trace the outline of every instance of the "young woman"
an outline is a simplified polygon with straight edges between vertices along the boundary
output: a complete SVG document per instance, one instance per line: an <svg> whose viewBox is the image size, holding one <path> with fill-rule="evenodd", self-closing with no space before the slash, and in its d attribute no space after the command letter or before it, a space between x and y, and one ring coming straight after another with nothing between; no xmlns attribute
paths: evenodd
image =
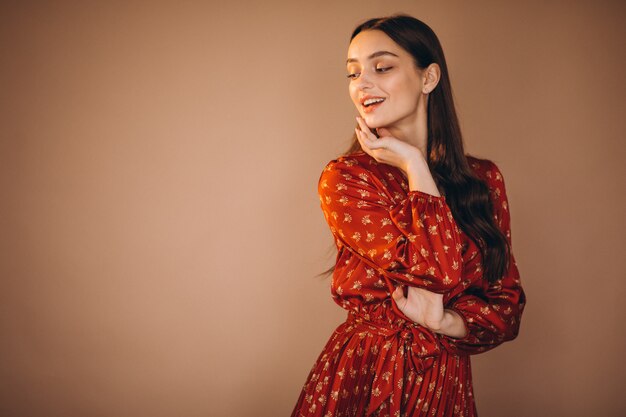
<svg viewBox="0 0 626 417"><path fill-rule="evenodd" d="M406 14L368 20L354 29L348 51L347 66L350 96L359 113L354 141L347 153L329 162L321 174L318 187L321 207L338 249L331 287L333 299L349 313L346 321L335 330L309 373L291 417L318 416L476 416L469 355L484 352L517 337L526 299L511 249L510 216L503 176L494 162L465 154L446 64L439 40L428 25Z"/></svg>

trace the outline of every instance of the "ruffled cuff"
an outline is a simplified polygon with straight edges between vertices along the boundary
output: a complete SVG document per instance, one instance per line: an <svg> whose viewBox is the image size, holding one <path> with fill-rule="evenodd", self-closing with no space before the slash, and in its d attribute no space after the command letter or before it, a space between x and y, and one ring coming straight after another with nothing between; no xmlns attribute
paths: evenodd
<svg viewBox="0 0 626 417"><path fill-rule="evenodd" d="M416 232L424 228L424 224L420 225L414 221L418 219L422 220L427 216L434 213L443 217L444 223L437 225L447 227L456 225L444 196L437 196L417 190L413 190L408 192L405 198L389 208L390 216L404 233ZM434 221L428 221L430 225L438 223Z"/></svg>
<svg viewBox="0 0 626 417"><path fill-rule="evenodd" d="M445 196L441 195L442 196L437 196L418 190L411 190L407 192L407 196L410 197L415 196L424 198L429 202L441 200L445 201Z"/></svg>

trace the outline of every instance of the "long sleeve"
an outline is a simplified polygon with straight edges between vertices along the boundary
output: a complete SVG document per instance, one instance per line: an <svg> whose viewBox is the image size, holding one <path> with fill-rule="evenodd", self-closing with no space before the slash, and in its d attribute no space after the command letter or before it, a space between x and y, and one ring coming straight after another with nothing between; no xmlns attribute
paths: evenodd
<svg viewBox="0 0 626 417"><path fill-rule="evenodd" d="M504 342L516 338L519 332L521 318L526 300L525 294L521 284L519 271L511 249L508 269L501 279L495 283L490 285L486 280L481 279L476 285L472 286L451 301L451 305L445 307L458 312L464 320L469 333L464 338L460 339L439 334L440 340L445 348L456 353L476 354L490 350ZM497 166L489 160L486 174L492 200L494 204L494 216L497 223L511 245L510 214L503 176Z"/></svg>
<svg viewBox="0 0 626 417"><path fill-rule="evenodd" d="M462 254L460 231L443 196L435 196L419 191L409 191L404 199L396 203L370 171L357 164L350 164L342 160L332 160L324 169L318 182L318 191L323 212L338 246L344 246L359 256L367 263L392 279L407 285L417 286L439 293L447 292L459 284L461 278Z"/></svg>

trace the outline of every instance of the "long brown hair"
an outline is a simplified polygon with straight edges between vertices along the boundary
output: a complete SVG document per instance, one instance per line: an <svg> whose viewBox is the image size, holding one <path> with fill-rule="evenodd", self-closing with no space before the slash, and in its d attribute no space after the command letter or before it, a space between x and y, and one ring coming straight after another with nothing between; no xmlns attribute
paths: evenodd
<svg viewBox="0 0 626 417"><path fill-rule="evenodd" d="M397 14L392 16L370 19L355 28L351 36L350 41L363 30L380 30L386 34L401 47L412 55L416 66L422 70L432 63L437 63L441 71L439 83L429 96L427 113L428 119L427 162L438 188L443 191L456 223L480 249L483 259L483 275L491 284L503 276L508 267L510 248L507 240L494 221L492 204L489 198L488 185L476 176L470 166L464 151L462 135L455 109L449 75L442 47L436 35L430 27L423 22L411 16L403 14ZM351 145L344 155L362 150L357 137L353 133ZM326 275L334 272L334 266L318 275Z"/></svg>

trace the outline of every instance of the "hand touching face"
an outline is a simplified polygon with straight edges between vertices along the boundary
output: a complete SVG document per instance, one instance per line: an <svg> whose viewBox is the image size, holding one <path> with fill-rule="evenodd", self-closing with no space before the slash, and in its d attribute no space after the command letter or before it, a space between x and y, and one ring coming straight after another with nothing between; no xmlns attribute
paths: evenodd
<svg viewBox="0 0 626 417"><path fill-rule="evenodd" d="M395 166L406 172L410 162L416 158L425 158L419 149L407 143L392 136L386 128L376 128L379 138L373 133L363 118L357 117L359 128L355 128L356 135L363 150L379 162Z"/></svg>

